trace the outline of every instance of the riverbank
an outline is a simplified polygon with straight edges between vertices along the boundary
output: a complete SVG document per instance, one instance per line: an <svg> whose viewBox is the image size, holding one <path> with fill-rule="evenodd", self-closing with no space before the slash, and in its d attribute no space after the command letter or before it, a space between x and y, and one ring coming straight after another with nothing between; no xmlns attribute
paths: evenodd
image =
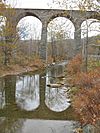
<svg viewBox="0 0 100 133"><path fill-rule="evenodd" d="M37 62L35 62L22 65L18 64L14 64L6 66L2 65L1 67L0 65L0 77L6 76L9 75L16 75L28 72L32 72L30 71L34 72L39 70L43 70L46 66L46 64L41 61Z"/></svg>
<svg viewBox="0 0 100 133"><path fill-rule="evenodd" d="M8 75L16 75L25 73L30 72L34 72L40 70L38 71L45 69L46 67L50 67L54 66L58 65L56 66L61 65L65 65L69 62L68 61L56 62L57 63L50 61L48 64L44 63L46 62L40 59L36 59L36 60L28 62L27 61L23 63L16 64L12 63L12 64L6 66L4 65L0 65L0 77L2 77Z"/></svg>

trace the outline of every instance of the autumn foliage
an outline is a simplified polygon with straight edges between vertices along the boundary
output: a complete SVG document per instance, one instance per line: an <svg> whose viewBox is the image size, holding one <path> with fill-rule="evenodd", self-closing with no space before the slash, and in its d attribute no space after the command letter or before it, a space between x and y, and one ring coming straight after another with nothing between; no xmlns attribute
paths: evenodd
<svg viewBox="0 0 100 133"><path fill-rule="evenodd" d="M100 121L100 86L95 86L97 87L93 87L92 89L85 90L87 89L81 89L74 98L73 101L73 106L77 113L80 115L81 121L82 122L86 124L90 124L95 125Z"/></svg>
<svg viewBox="0 0 100 133"><path fill-rule="evenodd" d="M75 56L69 63L67 67L67 70L68 74L73 75L77 73L77 72L81 72L82 66L82 58L80 54L79 54Z"/></svg>
<svg viewBox="0 0 100 133"><path fill-rule="evenodd" d="M71 77L69 81L72 84L78 89L77 93L73 96L72 103L73 106L76 112L79 114L81 122L85 124L88 124L97 125L98 122L100 122L100 67L98 67L92 70L88 70L88 72L82 72L82 60L81 56L78 55L69 63L67 68L68 74Z"/></svg>

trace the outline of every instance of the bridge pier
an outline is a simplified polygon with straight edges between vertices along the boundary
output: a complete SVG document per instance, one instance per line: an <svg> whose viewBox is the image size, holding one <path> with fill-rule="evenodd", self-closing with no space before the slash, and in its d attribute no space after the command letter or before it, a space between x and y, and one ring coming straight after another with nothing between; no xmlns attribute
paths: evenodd
<svg viewBox="0 0 100 133"><path fill-rule="evenodd" d="M74 26L75 26L75 31L74 35L75 43L75 55L81 52L82 45L81 40L81 23L80 22L76 22Z"/></svg>
<svg viewBox="0 0 100 133"><path fill-rule="evenodd" d="M41 41L39 49L39 54L40 58L46 61L47 55L47 22L45 21L43 22L42 23L42 30L41 37Z"/></svg>

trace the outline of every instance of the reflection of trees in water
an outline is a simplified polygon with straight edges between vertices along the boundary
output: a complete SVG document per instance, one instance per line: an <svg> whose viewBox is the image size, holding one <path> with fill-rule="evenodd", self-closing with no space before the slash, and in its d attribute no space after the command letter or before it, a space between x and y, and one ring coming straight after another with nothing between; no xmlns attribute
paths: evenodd
<svg viewBox="0 0 100 133"><path fill-rule="evenodd" d="M25 120L23 119L16 119L8 117L6 118L0 118L0 133L21 133L22 127L24 123Z"/></svg>
<svg viewBox="0 0 100 133"><path fill-rule="evenodd" d="M4 107L5 103L5 88L4 90L5 83L3 79L4 78L0 79L0 109L2 109Z"/></svg>
<svg viewBox="0 0 100 133"><path fill-rule="evenodd" d="M33 76L29 76L17 77L16 92L16 101L21 108L27 110L32 110L38 107L39 103L39 75L35 75Z"/></svg>

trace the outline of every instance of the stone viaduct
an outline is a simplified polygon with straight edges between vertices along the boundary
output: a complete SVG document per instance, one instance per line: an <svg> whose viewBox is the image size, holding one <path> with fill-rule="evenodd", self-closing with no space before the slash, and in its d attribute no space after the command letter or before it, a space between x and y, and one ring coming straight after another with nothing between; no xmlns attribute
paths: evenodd
<svg viewBox="0 0 100 133"><path fill-rule="evenodd" d="M86 20L87 19L96 19L100 20L100 14L98 12L92 11L84 11L84 12L77 10L68 10L52 9L25 9L15 8L14 11L15 9L15 14L11 17L8 16L10 16L9 14L9 10L5 15L8 20L10 19L14 23L15 27L15 29L17 25L20 20L24 17L29 16L33 16L37 18L41 21L42 25L41 40L40 51L39 49L40 53L40 57L45 60L46 58L46 49L47 45L46 47L47 41L47 27L49 22L53 19L57 17L64 17L70 20L73 24L75 28L74 36L75 44L75 52L76 54L79 49L80 49L81 45L81 26L82 22Z"/></svg>

